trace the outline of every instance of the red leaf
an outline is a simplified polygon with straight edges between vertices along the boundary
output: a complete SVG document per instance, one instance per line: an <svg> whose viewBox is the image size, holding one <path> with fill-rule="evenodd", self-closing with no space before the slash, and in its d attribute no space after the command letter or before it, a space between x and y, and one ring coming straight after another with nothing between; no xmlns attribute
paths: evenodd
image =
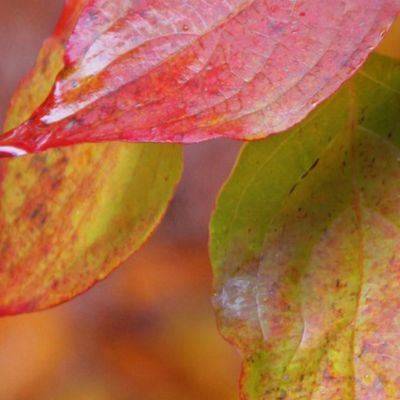
<svg viewBox="0 0 400 400"><path fill-rule="evenodd" d="M78 143L118 140L134 142L196 142L222 136L238 139L255 139L284 130L301 120L355 72L378 43L400 9L400 0L191 0L88 0L66 44L65 66L59 75L51 95L26 123L2 137L0 150L18 154ZM64 21L69 17L66 10Z"/></svg>

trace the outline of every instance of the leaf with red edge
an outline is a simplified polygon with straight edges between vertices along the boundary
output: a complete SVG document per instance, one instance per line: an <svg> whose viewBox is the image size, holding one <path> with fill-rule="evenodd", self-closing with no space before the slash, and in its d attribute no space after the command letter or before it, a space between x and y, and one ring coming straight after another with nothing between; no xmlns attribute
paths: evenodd
<svg viewBox="0 0 400 400"><path fill-rule="evenodd" d="M115 144L83 145L56 150L12 160L1 160L0 168L0 314L12 314L46 308L67 300L86 290L96 282L104 278L144 242L159 222L172 196L182 168L181 148L177 145L155 144ZM62 25L57 26L54 36L46 41L35 68L21 84L12 101L6 124L10 127L17 125L47 96L56 75L63 67L64 40L83 2L67 1Z"/></svg>
<svg viewBox="0 0 400 400"><path fill-rule="evenodd" d="M134 142L197 142L222 136L238 139L256 139L284 130L300 121L321 102L337 90L360 66L379 41L400 10L400 0L191 0L88 0L66 42L65 64L50 95L27 122L3 136L0 145L3 152L19 154L79 143L120 140Z"/></svg>

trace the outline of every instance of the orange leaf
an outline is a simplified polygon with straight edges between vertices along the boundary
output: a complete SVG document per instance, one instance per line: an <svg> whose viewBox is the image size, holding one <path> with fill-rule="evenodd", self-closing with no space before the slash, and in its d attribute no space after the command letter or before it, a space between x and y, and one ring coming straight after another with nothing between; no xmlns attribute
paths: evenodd
<svg viewBox="0 0 400 400"><path fill-rule="evenodd" d="M10 314L46 308L64 301L86 290L96 282L106 276L142 244L158 223L170 200L181 172L181 149L175 145L140 145L105 144L78 146L14 160L1 160L0 169L0 314ZM7 122L7 126L15 126L46 97L56 75L63 66L63 43L82 4L74 1L67 1L66 11L52 38L46 41L34 70L22 83L13 100Z"/></svg>

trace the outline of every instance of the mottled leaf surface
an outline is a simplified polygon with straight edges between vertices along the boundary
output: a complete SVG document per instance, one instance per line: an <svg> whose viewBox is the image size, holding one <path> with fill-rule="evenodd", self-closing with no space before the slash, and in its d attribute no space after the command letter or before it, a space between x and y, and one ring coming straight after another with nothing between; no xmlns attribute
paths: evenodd
<svg viewBox="0 0 400 400"><path fill-rule="evenodd" d="M181 148L177 145L104 144L100 145L82 145L66 149L52 150L44 154L0 161L0 314L11 314L41 309L63 302L84 291L108 274L140 246L159 222L173 193L181 172ZM73 1L66 3L67 14L63 17L67 25L58 26L53 37L46 41L34 70L21 84L12 102L7 122L8 127L15 126L30 114L37 104L45 98L52 85L55 75L63 66L62 58L66 28L81 5Z"/></svg>
<svg viewBox="0 0 400 400"><path fill-rule="evenodd" d="M27 122L4 136L0 142L3 154L13 155L83 142L96 142L118 140L137 142L197 142L221 136L239 139L256 139L284 130L300 121L321 102L328 97L357 70L380 40L400 9L400 0L191 0L87 0L66 43L65 64L49 97Z"/></svg>
<svg viewBox="0 0 400 400"><path fill-rule="evenodd" d="M212 223L211 253L215 272L215 302L222 333L240 348L244 357L242 384L242 399L257 400L356 400L400 399L400 318L400 96L400 62L374 55L350 83L297 127L281 135L245 146L233 174L222 192Z"/></svg>

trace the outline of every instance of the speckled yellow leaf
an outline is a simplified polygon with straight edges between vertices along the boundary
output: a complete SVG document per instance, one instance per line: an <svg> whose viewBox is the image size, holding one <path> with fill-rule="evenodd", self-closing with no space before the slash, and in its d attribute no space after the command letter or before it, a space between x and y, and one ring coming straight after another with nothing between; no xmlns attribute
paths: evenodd
<svg viewBox="0 0 400 400"><path fill-rule="evenodd" d="M400 88L400 63L375 55L351 82L300 125L281 136L245 146L234 172L221 194L212 224L211 253L215 272L216 304L220 324L223 334L241 349L244 359L242 383L242 398L252 400L400 400Z"/></svg>

